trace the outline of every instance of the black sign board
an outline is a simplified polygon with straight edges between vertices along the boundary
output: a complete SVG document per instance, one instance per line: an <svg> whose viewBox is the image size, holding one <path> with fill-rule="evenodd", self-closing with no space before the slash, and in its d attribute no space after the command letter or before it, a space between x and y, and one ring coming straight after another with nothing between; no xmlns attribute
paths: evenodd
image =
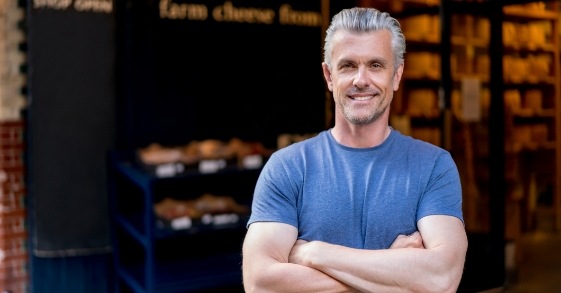
<svg viewBox="0 0 561 293"><path fill-rule="evenodd" d="M192 140L240 138L259 141L275 146L277 136L282 133L307 133L321 131L325 126L325 86L321 72L323 19L320 1L267 1L247 0L241 1L161 0L157 1L131 1L118 10L120 51L118 62L121 77L119 95L121 106L119 141L122 148L133 149L155 143L166 145L182 144Z"/></svg>
<svg viewBox="0 0 561 293"><path fill-rule="evenodd" d="M35 256L44 257L75 256L110 251L110 242L107 200L106 152L114 146L115 128L115 63L114 18L111 0L92 0L58 1L36 0L30 2L28 17L28 39L29 85L30 89L26 131L27 175L26 187L29 193L29 204L32 241L32 249Z"/></svg>

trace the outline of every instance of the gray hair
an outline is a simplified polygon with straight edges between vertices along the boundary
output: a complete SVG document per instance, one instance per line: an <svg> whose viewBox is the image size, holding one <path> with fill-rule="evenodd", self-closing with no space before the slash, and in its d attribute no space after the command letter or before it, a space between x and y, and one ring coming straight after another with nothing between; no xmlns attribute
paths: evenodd
<svg viewBox="0 0 561 293"><path fill-rule="evenodd" d="M396 68L404 62L405 46L405 38L401 30L400 23L386 12L382 12L374 8L354 7L355 8L344 9L332 17L331 23L326 32L324 48L324 61L330 69L331 67L331 62L333 46L332 42L335 32L342 29L351 32L367 32L386 29L392 34L392 50L394 54L394 68Z"/></svg>

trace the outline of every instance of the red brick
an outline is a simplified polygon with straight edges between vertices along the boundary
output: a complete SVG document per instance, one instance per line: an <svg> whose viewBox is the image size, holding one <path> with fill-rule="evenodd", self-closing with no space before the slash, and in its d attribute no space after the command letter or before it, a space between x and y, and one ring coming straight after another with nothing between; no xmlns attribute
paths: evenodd
<svg viewBox="0 0 561 293"><path fill-rule="evenodd" d="M0 246L3 256L0 260L0 290L9 290L15 293L26 293L28 280L27 265L28 260L26 224L25 196L26 192L24 174L24 121L0 121Z"/></svg>

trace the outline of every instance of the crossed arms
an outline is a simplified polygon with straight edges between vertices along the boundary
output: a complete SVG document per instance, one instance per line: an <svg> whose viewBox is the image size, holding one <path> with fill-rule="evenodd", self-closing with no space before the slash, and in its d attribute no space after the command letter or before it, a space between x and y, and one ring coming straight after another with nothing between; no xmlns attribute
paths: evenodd
<svg viewBox="0 0 561 293"><path fill-rule="evenodd" d="M456 292L462 275L467 247L467 239L463 223L455 217L438 215L423 217L417 224L419 232L408 236L402 235L396 238L390 249L378 250L367 250L350 248L317 241L309 241L297 240L298 231L295 227L286 224L270 222L257 222L249 226L243 246L243 279L246 292L295 292L299 293L314 292Z"/></svg>

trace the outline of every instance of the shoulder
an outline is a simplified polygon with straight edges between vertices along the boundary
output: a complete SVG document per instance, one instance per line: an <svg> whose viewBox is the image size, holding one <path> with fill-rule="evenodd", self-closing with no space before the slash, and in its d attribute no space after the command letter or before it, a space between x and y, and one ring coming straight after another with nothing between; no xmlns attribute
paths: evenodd
<svg viewBox="0 0 561 293"><path fill-rule="evenodd" d="M294 172L294 170L302 169L306 164L306 160L312 160L317 156L321 156L322 149L321 145L327 140L326 135L327 131L322 131L316 135L297 142L295 142L287 146L281 148L277 150L270 156L265 165L265 171L269 171L270 169L283 170Z"/></svg>
<svg viewBox="0 0 561 293"><path fill-rule="evenodd" d="M433 155L438 156L449 153L448 151L438 146L422 140L413 137L408 135L405 135L394 129L392 132L393 141L397 143L394 144L395 147L403 148L414 153L418 155Z"/></svg>
<svg viewBox="0 0 561 293"><path fill-rule="evenodd" d="M406 156L410 160L418 161L421 168L436 169L444 169L457 168L450 152L443 148L425 141L406 135L404 135L397 131L395 131L392 147L397 149L397 152Z"/></svg>

